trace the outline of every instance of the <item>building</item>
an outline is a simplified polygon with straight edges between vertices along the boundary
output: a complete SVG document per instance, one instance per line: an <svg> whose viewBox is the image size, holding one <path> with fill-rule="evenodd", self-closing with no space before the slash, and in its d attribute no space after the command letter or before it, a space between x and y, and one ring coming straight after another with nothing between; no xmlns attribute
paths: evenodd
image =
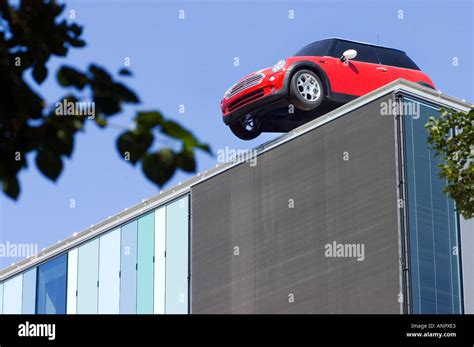
<svg viewBox="0 0 474 347"><path fill-rule="evenodd" d="M429 116L438 114L441 106L468 112L473 105L403 80L397 80L257 148L256 165L250 165L245 156L218 166L120 213L0 272L0 313L136 313L140 314L187 313L474 313L474 256L469 251L474 245L474 220L462 221L455 211L453 202L442 193L444 182L437 177L437 160L427 146L425 124ZM395 112L397 108L405 113L401 117Z"/></svg>

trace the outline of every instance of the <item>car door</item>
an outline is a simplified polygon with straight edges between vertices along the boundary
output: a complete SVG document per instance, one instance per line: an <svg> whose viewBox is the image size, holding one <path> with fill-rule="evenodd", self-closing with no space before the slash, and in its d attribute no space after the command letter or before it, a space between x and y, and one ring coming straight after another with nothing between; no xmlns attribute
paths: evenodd
<svg viewBox="0 0 474 347"><path fill-rule="evenodd" d="M393 80L400 78L404 78L410 80L414 78L413 70L406 69L401 67L401 57L403 53L398 51L386 48L376 47L376 52L380 62L385 67L390 70L391 74Z"/></svg>
<svg viewBox="0 0 474 347"><path fill-rule="evenodd" d="M353 49L357 51L357 55L354 59L344 62L338 59L334 59L333 66L333 77L331 83L333 93L347 94L357 96L363 95L388 83L392 80L389 68L380 64L373 46L346 41L341 40L337 42L334 48L332 57L341 57L346 50Z"/></svg>
<svg viewBox="0 0 474 347"><path fill-rule="evenodd" d="M394 80L401 78L417 83L423 82L428 84L433 85L432 81L424 74L420 71L418 66L403 52L398 50L385 48L381 47L377 47L376 50L377 55L381 64L389 70L393 81Z"/></svg>

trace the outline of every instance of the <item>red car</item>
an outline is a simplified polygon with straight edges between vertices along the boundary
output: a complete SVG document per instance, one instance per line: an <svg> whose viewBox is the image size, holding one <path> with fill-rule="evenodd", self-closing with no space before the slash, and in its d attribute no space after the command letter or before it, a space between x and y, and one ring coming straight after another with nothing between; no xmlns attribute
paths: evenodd
<svg viewBox="0 0 474 347"><path fill-rule="evenodd" d="M435 88L433 83L404 52L400 50L336 38L330 38L313 43L303 48L293 56L279 61L271 68L267 68L251 74L240 80L226 91L221 103L223 119L235 135L244 140L251 140L264 131L287 131L340 105L380 87L394 80L401 78L418 83L431 88Z"/></svg>

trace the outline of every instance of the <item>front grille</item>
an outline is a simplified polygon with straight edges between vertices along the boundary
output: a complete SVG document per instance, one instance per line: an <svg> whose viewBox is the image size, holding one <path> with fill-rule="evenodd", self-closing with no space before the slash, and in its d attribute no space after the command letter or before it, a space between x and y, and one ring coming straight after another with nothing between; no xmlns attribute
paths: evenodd
<svg viewBox="0 0 474 347"><path fill-rule="evenodd" d="M256 85L260 84L265 76L263 73L257 73L246 78L236 84L232 87L230 93L225 97L229 99L240 92L246 89Z"/></svg>
<svg viewBox="0 0 474 347"><path fill-rule="evenodd" d="M231 103L228 107L228 111L231 112L236 109L259 98L264 95L264 91L265 90L261 89L254 92L248 94Z"/></svg>

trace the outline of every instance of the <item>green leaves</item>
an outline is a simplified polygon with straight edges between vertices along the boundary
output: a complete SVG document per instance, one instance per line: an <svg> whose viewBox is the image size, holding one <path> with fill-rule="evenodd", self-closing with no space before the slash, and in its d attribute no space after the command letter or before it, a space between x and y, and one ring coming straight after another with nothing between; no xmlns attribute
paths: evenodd
<svg viewBox="0 0 474 347"><path fill-rule="evenodd" d="M193 150L194 148L198 148L206 152L211 153L210 147L206 144L200 143L194 135L179 124L173 121L166 121L161 124L163 133L173 138L178 139L182 142L185 149L189 150Z"/></svg>
<svg viewBox="0 0 474 347"><path fill-rule="evenodd" d="M183 171L192 173L196 171L196 162L194 157L194 153L191 151L184 150L175 156L176 162L177 167L178 167L183 170Z"/></svg>
<svg viewBox="0 0 474 347"><path fill-rule="evenodd" d="M121 134L117 140L117 148L121 155L124 160L129 161L134 165L139 161L146 152L151 145L153 141L153 136L150 131L134 132L128 131Z"/></svg>
<svg viewBox="0 0 474 347"><path fill-rule="evenodd" d="M143 111L137 113L134 120L135 124L135 129L122 133L117 141L117 148L123 158L134 165L141 161L142 163L142 170L147 178L159 186L165 184L173 175L176 170L180 169L186 172L195 172L196 168L195 153L195 149L200 149L211 154L211 151L208 145L200 142L192 133L174 121L165 119L161 113L157 111ZM163 148L156 151L150 151L154 137L152 132L159 132L169 137L180 145L181 150L177 151L170 148Z"/></svg>
<svg viewBox="0 0 474 347"><path fill-rule="evenodd" d="M136 104L140 102L138 96L133 91L123 84L114 81L109 73L104 69L92 63L89 67L88 72L90 87L93 93L93 99L95 103L97 114L101 113L106 117L119 113L122 110L121 103L129 103Z"/></svg>
<svg viewBox="0 0 474 347"><path fill-rule="evenodd" d="M0 122L0 178L4 193L15 200L19 196L20 186L18 179L19 172L27 166L27 154L34 152L37 168L48 178L54 181L58 179L64 167L63 160L73 155L76 132L85 130L84 123L92 118L98 127L105 128L110 125L109 117L119 114L126 104L136 104L140 102L138 95L126 85L117 80L104 68L92 62L85 71L65 64L54 73L60 87L68 88L67 93L54 104L43 99L36 89L31 87L24 73L30 73L37 84L42 84L48 76L48 63L51 57L66 56L71 48L85 47L86 42L81 38L83 27L59 16L64 12L65 6L48 0L26 1L11 6L8 2L0 1L0 12L4 26L8 29L8 35L0 31L0 64L3 68L0 74L0 85L6 86L0 96L2 115ZM136 112L133 129L123 132L117 139L116 146L122 157L134 165L141 162L143 171L147 178L158 185L164 185L177 170L192 172L196 171L195 149L211 153L209 146L201 142L188 130L175 121L167 119L158 111ZM119 76L132 76L130 70L123 68L119 70ZM85 105L92 107L82 108L81 102L95 103ZM159 143L164 137L166 142ZM83 113L84 108L89 112Z"/></svg>
<svg viewBox="0 0 474 347"><path fill-rule="evenodd" d="M456 207L459 213L466 219L474 217L474 109L467 113L443 110L442 115L437 119L431 116L425 126L428 132L428 141L435 154L441 158L440 171L439 176L448 182L444 190L456 203Z"/></svg>
<svg viewBox="0 0 474 347"><path fill-rule="evenodd" d="M54 181L58 178L62 170L63 166L62 161L59 155L49 150L42 150L40 149L36 157L36 164L39 169L45 176Z"/></svg>
<svg viewBox="0 0 474 347"><path fill-rule="evenodd" d="M176 169L175 156L173 152L170 149L166 148L152 154L148 154L144 157L142 169L145 175L153 182L161 186L167 182L172 176Z"/></svg>
<svg viewBox="0 0 474 347"><path fill-rule="evenodd" d="M149 130L155 127L160 125L164 123L164 118L160 112L156 111L149 111L147 112L138 112L136 117L135 120L135 124L136 122L138 128L146 129Z"/></svg>
<svg viewBox="0 0 474 347"><path fill-rule="evenodd" d="M89 81L88 77L83 73L79 71L74 68L67 66L61 66L57 73L57 80L61 86L65 87L69 87L71 86L76 88L81 91L86 85Z"/></svg>

